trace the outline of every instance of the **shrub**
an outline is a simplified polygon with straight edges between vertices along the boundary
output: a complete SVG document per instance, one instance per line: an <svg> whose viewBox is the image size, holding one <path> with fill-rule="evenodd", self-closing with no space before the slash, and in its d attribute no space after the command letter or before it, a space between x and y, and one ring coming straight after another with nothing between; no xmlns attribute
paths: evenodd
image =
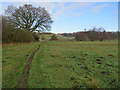
<svg viewBox="0 0 120 90"><path fill-rule="evenodd" d="M34 38L31 32L29 32L21 30L13 30L11 31L7 31L4 35L3 33L2 42L5 43L19 43L32 42L34 41Z"/></svg>
<svg viewBox="0 0 120 90"><path fill-rule="evenodd" d="M50 40L58 40L56 35L52 35Z"/></svg>
<svg viewBox="0 0 120 90"><path fill-rule="evenodd" d="M40 36L39 35L39 34L35 32L33 33L34 39L34 41L39 41Z"/></svg>
<svg viewBox="0 0 120 90"><path fill-rule="evenodd" d="M88 33L87 34L90 41L94 41L99 40L98 35L99 37L98 32L91 30L93 31L88 31Z"/></svg>
<svg viewBox="0 0 120 90"><path fill-rule="evenodd" d="M19 43L32 42L34 41L34 38L32 33L24 30L14 28L14 26L13 26L9 23L8 22L4 16L2 18L2 42L5 43Z"/></svg>
<svg viewBox="0 0 120 90"><path fill-rule="evenodd" d="M11 38L14 32L14 28L10 25L8 24L6 19L4 18L6 17L2 17L2 42L5 43L10 43L12 41L8 38Z"/></svg>
<svg viewBox="0 0 120 90"><path fill-rule="evenodd" d="M80 33L76 35L75 39L78 41L87 41L88 40L88 36L84 33Z"/></svg>
<svg viewBox="0 0 120 90"><path fill-rule="evenodd" d="M42 40L45 40L44 36L42 36Z"/></svg>
<svg viewBox="0 0 120 90"><path fill-rule="evenodd" d="M76 40L79 41L88 41L88 40L92 41L96 41L100 40L98 41L108 40L112 40L117 39L118 35L118 32L106 32L104 28L92 28L94 29L90 29L89 31L82 32L78 32L76 36L75 37Z"/></svg>
<svg viewBox="0 0 120 90"><path fill-rule="evenodd" d="M13 36L13 40L11 41L20 43L24 42L22 43L29 42L33 42L34 41L34 37L31 32L26 31L22 30L16 30Z"/></svg>

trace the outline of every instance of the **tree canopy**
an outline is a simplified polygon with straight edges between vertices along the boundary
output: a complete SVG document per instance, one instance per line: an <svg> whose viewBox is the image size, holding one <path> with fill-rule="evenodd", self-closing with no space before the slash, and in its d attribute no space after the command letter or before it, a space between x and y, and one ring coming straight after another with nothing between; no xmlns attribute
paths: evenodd
<svg viewBox="0 0 120 90"><path fill-rule="evenodd" d="M46 11L44 7L43 8L41 7L34 7L30 4L26 4L22 6L19 6L18 8L11 5L12 6L8 6L8 7L5 11L5 13L6 17L10 24L14 26L16 28L17 28L33 32L34 31L45 31L45 30L49 31L51 27L50 25L51 25L53 21L52 20L50 14Z"/></svg>

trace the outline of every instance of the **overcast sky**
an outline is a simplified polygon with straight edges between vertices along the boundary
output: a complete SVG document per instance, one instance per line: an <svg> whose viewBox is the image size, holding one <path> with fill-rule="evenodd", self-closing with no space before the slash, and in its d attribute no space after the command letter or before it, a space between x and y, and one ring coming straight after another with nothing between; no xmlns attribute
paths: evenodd
<svg viewBox="0 0 120 90"><path fill-rule="evenodd" d="M0 13L4 13L4 10L7 9L8 6L12 4L13 5L17 7L21 6L27 3L31 4L36 7L41 6L41 7L45 7L51 15L54 22L52 25L51 32L56 33L71 32L75 32L84 30L85 27L87 30L95 26L96 27L102 27L106 29L108 31L117 31L118 29L118 2L31 2L2 2L2 7L0 11L2 12Z"/></svg>

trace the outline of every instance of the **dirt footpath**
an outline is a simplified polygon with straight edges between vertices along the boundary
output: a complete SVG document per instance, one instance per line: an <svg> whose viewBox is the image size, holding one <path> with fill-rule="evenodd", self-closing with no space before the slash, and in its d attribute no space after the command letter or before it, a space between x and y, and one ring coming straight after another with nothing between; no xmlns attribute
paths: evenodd
<svg viewBox="0 0 120 90"><path fill-rule="evenodd" d="M34 56L36 52L40 49L40 44L37 49L33 52L32 53L32 54L28 60L24 69L23 70L22 74L19 79L17 83L16 89L17 88L27 88L27 79L29 75L30 66L32 62Z"/></svg>

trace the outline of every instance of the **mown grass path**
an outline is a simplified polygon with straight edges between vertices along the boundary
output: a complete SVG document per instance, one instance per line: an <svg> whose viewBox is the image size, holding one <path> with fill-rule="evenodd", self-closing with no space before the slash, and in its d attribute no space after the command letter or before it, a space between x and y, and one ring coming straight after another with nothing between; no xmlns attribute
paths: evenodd
<svg viewBox="0 0 120 90"><path fill-rule="evenodd" d="M37 49L33 52L28 60L24 69L21 76L18 81L17 86L17 88L27 88L27 79L29 75L30 66L32 62L32 60L36 52L40 49L40 44Z"/></svg>

